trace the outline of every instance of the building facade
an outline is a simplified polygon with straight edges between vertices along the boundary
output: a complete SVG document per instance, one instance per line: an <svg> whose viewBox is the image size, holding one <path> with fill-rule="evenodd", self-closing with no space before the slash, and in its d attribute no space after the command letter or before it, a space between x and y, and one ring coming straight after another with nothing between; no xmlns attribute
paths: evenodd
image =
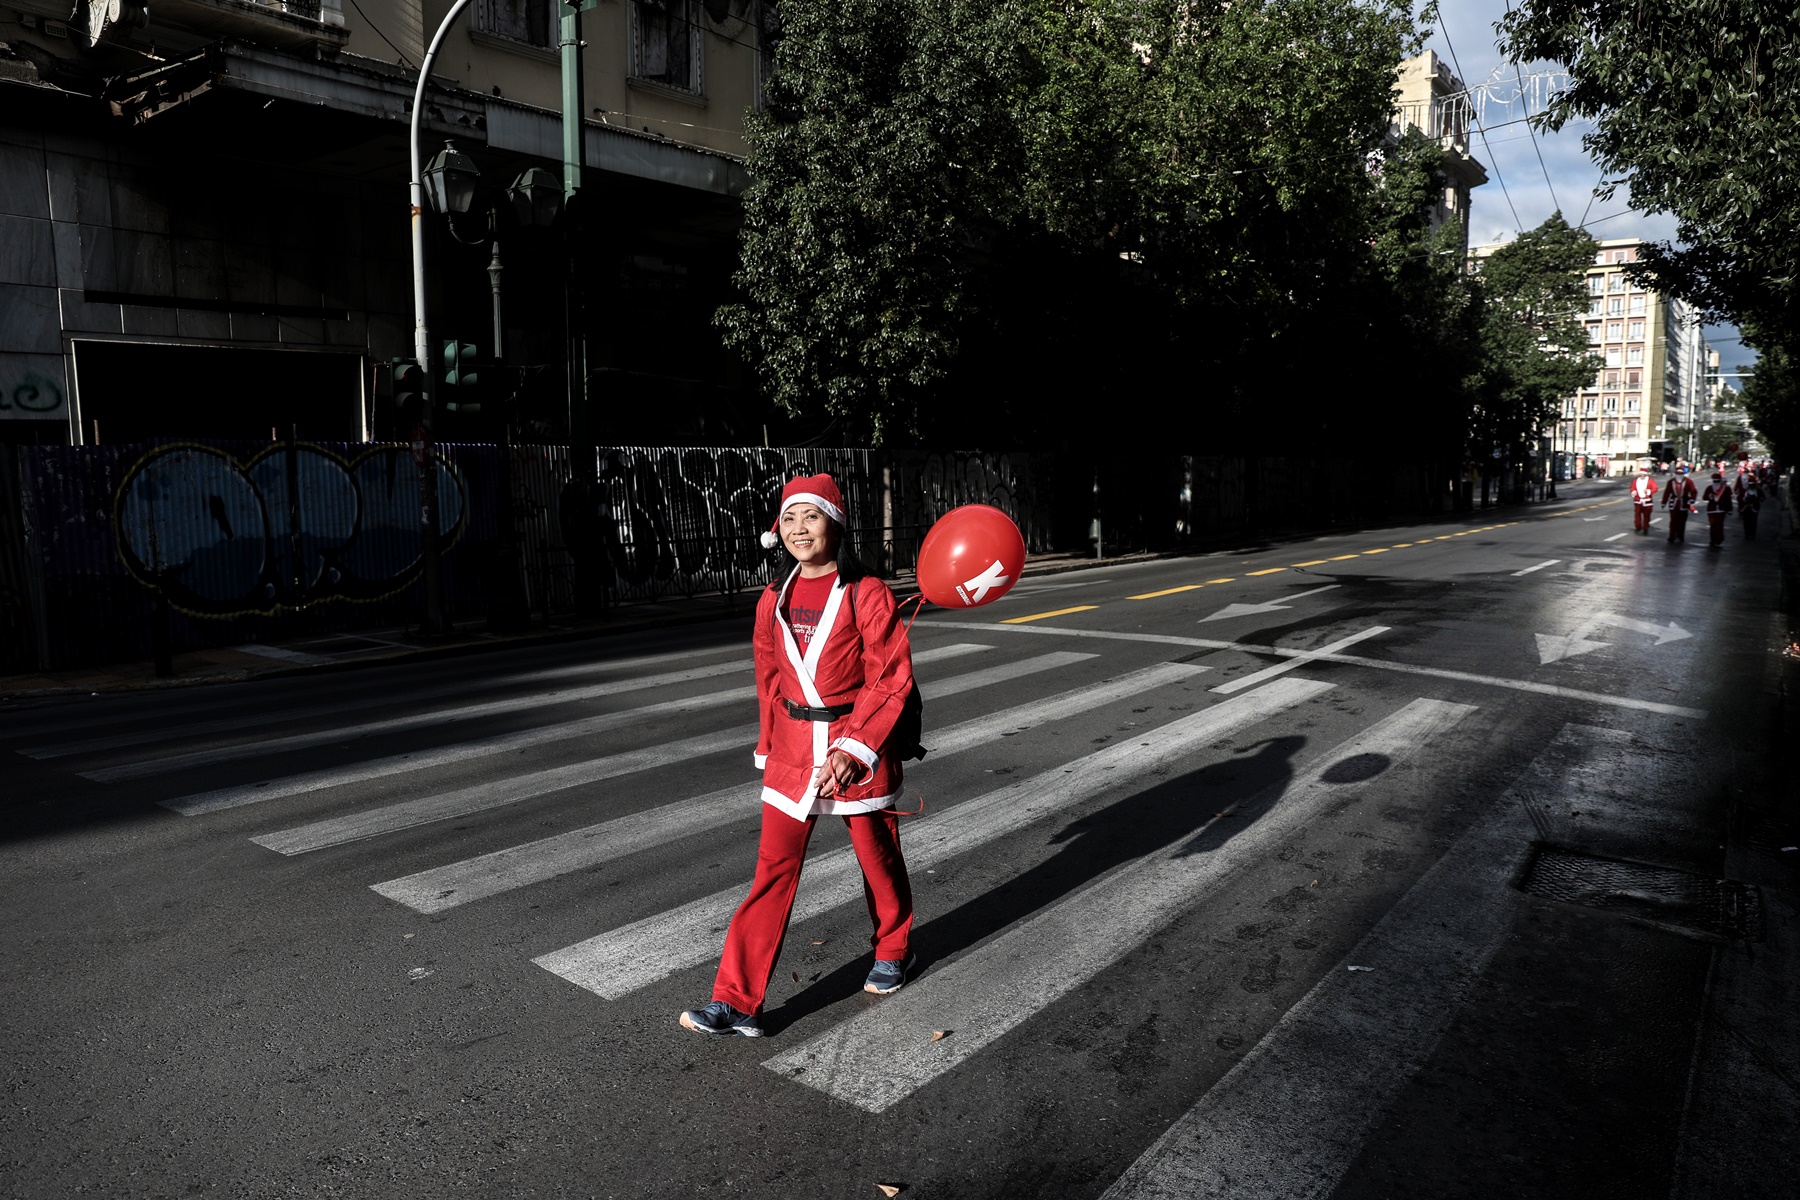
<svg viewBox="0 0 1800 1200"><path fill-rule="evenodd" d="M1488 182L1485 168L1471 153L1470 139L1472 108L1465 84L1430 50L1400 63L1396 79L1396 104L1393 131L1396 136L1407 127L1417 129L1440 144L1446 184L1432 212L1432 229L1454 220L1462 224L1465 252L1467 247L1471 190Z"/></svg>
<svg viewBox="0 0 1800 1200"><path fill-rule="evenodd" d="M1626 276L1626 266L1639 260L1644 244L1640 239L1600 240L1595 262L1586 269L1587 308L1585 321L1590 347L1603 362L1592 383L1564 401L1555 447L1560 451L1603 466L1613 475L1633 471L1640 460L1668 460L1683 454L1684 446L1674 444L1679 431L1693 426L1706 402L1705 387L1708 350L1701 336L1698 315L1681 300L1638 285Z"/></svg>
<svg viewBox="0 0 1800 1200"><path fill-rule="evenodd" d="M192 436L365 440L397 433L383 405L384 362L413 355L414 305L409 201L409 120L420 63L450 4L441 0L162 0L80 4L72 18L67 0L0 0L0 441L87 443ZM425 159L452 140L482 172L475 210L461 219L426 213L427 308L432 335L503 348L523 410L547 440L564 435L565 280L578 274L585 287L594 437L615 443L639 437L647 418L691 420L696 441L740 441L733 421L756 427L735 359L720 346L710 315L729 291L744 174L744 116L757 105L775 18L762 0L600 0L583 15L585 187L550 229L522 222L504 187L532 166L563 176L558 0L474 0L449 28L433 66L422 121ZM450 417L443 438L493 441L493 430Z"/></svg>

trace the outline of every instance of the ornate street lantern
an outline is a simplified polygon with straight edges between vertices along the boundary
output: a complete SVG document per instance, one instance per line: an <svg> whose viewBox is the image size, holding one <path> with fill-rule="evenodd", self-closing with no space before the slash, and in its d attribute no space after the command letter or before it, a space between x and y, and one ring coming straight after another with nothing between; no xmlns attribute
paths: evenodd
<svg viewBox="0 0 1800 1200"><path fill-rule="evenodd" d="M480 172L474 161L455 148L453 141L446 141L445 148L436 155L425 170L423 182L432 208L441 213L467 213L472 205L480 178Z"/></svg>

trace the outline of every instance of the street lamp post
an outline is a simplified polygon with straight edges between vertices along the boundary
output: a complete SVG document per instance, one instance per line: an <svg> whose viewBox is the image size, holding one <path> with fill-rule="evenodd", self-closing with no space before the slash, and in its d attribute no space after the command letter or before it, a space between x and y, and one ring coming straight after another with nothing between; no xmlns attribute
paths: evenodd
<svg viewBox="0 0 1800 1200"><path fill-rule="evenodd" d="M421 631L427 636L441 636L450 630L444 606L435 449L432 433L434 391L426 310L426 286L424 261L422 157L420 141L425 91L433 62L451 25L467 7L470 0L455 0L440 24L421 63L412 106L409 146L411 174L409 188L415 315L415 357L422 374L418 457L423 579L425 595Z"/></svg>

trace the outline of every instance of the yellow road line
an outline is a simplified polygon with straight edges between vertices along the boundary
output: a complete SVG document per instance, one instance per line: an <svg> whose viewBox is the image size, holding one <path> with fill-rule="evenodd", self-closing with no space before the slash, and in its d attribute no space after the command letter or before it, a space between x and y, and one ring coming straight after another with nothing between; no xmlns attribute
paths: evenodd
<svg viewBox="0 0 1800 1200"><path fill-rule="evenodd" d="M1355 558L1359 554L1348 554L1350 555L1336 556L1326 561L1343 561Z"/></svg>
<svg viewBox="0 0 1800 1200"><path fill-rule="evenodd" d="M1376 548L1361 552L1362 554L1369 555L1378 554L1388 552L1388 548Z"/></svg>
<svg viewBox="0 0 1800 1200"><path fill-rule="evenodd" d="M1411 547L1415 543L1400 543L1390 548L1395 549Z"/></svg>
<svg viewBox="0 0 1800 1200"><path fill-rule="evenodd" d="M1193 584L1180 586L1144 594L1129 596L1129 600L1145 600L1199 589L1205 586L1204 584Z"/></svg>
<svg viewBox="0 0 1800 1200"><path fill-rule="evenodd" d="M1248 573L1249 577L1254 577L1277 573L1287 570L1289 568L1272 568Z"/></svg>
<svg viewBox="0 0 1800 1200"><path fill-rule="evenodd" d="M1082 605L1024 616L1017 617L998 622L1002 624L1018 624L1090 610L1099 607L1095 605Z"/></svg>
<svg viewBox="0 0 1800 1200"><path fill-rule="evenodd" d="M1331 560L1314 560L1306 562L1292 564L1293 567L1306 567L1323 564Z"/></svg>
<svg viewBox="0 0 1800 1200"><path fill-rule="evenodd" d="M1235 581L1235 577L1225 577L1206 581L1207 586Z"/></svg>

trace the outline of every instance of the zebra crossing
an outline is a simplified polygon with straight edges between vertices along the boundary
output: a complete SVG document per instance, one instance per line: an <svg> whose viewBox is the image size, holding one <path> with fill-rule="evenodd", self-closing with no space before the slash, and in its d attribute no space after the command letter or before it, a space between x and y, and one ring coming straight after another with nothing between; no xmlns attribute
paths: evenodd
<svg viewBox="0 0 1800 1200"><path fill-rule="evenodd" d="M482 697L461 682L264 712L231 712L229 698L171 706L177 726L106 729L53 719L33 729L22 755L70 765L90 783L161 788L160 807L188 819L233 817L233 834L286 859L379 839L394 845L453 818L504 813L529 801L574 802L601 819L390 878L353 882L416 914L444 914L682 842L697 831L756 819L760 786L745 775L758 728L741 720L754 704L747 659L714 648L497 676ZM976 641L987 629L942 623L920 635L915 659L929 704L928 757L908 781L976 777L968 758L1014 737L1030 744L1027 769L961 795L906 826L906 855L913 874L1008 847L1008 864L1019 870L1059 853L1041 832L1180 778L1185 767L1230 755L1220 748L1264 728L1295 734L1309 708L1337 698L1354 675L1297 658L1208 689L1199 679L1217 666L1189 659L1234 654L1184 638L1121 635L1125 648L1036 653L1032 639ZM1202 853L1193 847L1232 814L1213 814L926 971L896 995L808 1030L759 1064L794 1088L879 1114L946 1083L1048 1009L1229 888L1238 875L1381 777L1343 773L1346 761L1408 764L1438 751L1480 709L1477 704L1423 696L1377 705L1355 734L1314 752L1256 802L1262 816ZM1334 1070L1348 1062L1320 1029L1346 1003L1370 1033L1357 1061L1414 1063L1445 1020L1454 979L1411 996L1393 992L1450 939L1490 945L1510 866L1532 837L1526 807L1508 795L1384 919L1355 954L1396 966L1384 979L1331 975L1117 1180L1109 1198L1226 1194L1232 1136L1267 1106L1270 1089L1294 1086L1295 1055L1323 1055ZM749 884L695 873L679 883L688 898L521 959L609 1004L651 1003L643 993L716 960L726 925ZM792 921L827 919L861 897L860 873L849 847L821 848L808 862ZM625 812L604 784L681 764L721 785ZM1119 735L1104 745L1071 745L1062 734L1072 723L1116 716ZM1259 1195L1306 1195L1322 1168L1307 1159ZM381 735L406 732L436 739L417 750L363 757ZM1367 1128L1330 1126L1335 1148L1319 1162L1349 1161ZM505 714L535 719L523 728L470 738L471 722ZM1617 740L1604 727L1567 725L1557 743ZM683 720L699 731L639 745L646 727ZM820 954L826 971L852 967L858 956L850 945ZM591 747L578 761L547 765L531 751ZM307 765L288 772L260 761L299 752ZM1385 631L1375 628L1328 644L1321 656ZM196 772L229 779L237 781L185 791ZM282 801L324 806L296 823ZM1485 959L1451 956L1464 981ZM1368 1080L1361 1094L1377 1097L1394 1079ZM478 765L488 777L461 783L457 774ZM410 712L380 716L403 700Z"/></svg>

